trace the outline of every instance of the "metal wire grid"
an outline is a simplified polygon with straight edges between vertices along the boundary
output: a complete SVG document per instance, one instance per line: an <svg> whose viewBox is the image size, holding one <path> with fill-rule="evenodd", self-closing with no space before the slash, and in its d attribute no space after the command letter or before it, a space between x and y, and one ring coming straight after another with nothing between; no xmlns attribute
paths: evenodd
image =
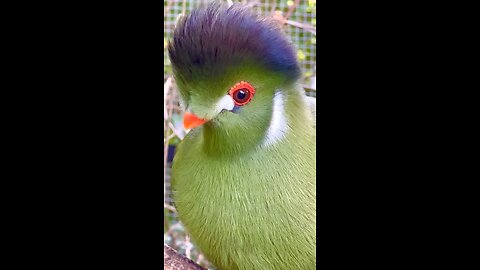
<svg viewBox="0 0 480 270"><path fill-rule="evenodd" d="M297 50L297 54L304 77L301 82L308 96L316 97L316 88L315 84L316 78L316 38L315 31L310 28L316 28L316 19L315 0L286 1L284 0L264 0L262 1L234 1L254 4L254 8L261 16L271 16L276 12L280 11L284 17L289 12L289 8L293 5L297 5L288 18L289 23L286 24L285 31L290 37ZM171 36L178 17L183 11L187 14L204 3L211 2L211 0L203 0L199 1L191 0L164 0L165 13L164 16L164 37L165 43ZM167 51L164 49L164 62L165 69L164 77L168 76L171 70Z"/></svg>

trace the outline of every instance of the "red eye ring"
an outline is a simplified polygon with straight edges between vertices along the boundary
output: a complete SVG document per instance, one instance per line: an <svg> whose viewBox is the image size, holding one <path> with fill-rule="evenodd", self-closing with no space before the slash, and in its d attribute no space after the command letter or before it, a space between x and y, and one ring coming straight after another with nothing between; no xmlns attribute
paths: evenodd
<svg viewBox="0 0 480 270"><path fill-rule="evenodd" d="M253 97L255 93L255 89L252 85L247 82L243 81L241 81L233 86L229 91L229 95L232 97L236 106L241 106L245 105L249 103Z"/></svg>

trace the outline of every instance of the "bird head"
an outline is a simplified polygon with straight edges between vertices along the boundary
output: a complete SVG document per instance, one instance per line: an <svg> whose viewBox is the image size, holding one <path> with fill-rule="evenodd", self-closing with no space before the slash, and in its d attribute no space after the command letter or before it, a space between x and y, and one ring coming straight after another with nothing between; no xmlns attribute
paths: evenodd
<svg viewBox="0 0 480 270"><path fill-rule="evenodd" d="M296 57L296 53L277 22L259 17L247 7L237 4L228 7L219 3L213 3L204 8L197 9L190 14L180 19L174 31L173 39L169 41L168 50L174 75L181 98L187 110L184 117L184 126L189 129L204 125L204 130L220 137L238 135L237 139L242 137L256 140L264 136L273 116L272 114L274 99L278 92L285 91L300 77L300 71Z"/></svg>

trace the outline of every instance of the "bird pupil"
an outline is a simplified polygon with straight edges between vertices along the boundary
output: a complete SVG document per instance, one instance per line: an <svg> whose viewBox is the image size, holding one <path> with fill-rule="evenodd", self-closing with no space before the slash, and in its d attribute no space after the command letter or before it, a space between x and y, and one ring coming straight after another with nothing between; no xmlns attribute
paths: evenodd
<svg viewBox="0 0 480 270"><path fill-rule="evenodd" d="M245 99L247 95L244 89L240 90L236 93L238 94L236 95L239 100L241 100Z"/></svg>

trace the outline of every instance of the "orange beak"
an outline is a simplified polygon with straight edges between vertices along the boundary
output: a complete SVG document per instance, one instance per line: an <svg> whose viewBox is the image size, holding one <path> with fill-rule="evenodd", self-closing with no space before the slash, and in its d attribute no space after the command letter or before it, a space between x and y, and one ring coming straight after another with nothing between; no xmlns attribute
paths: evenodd
<svg viewBox="0 0 480 270"><path fill-rule="evenodd" d="M199 126L208 121L203 119L202 119L193 114L189 112L185 112L184 117L184 128L187 129L191 129Z"/></svg>

